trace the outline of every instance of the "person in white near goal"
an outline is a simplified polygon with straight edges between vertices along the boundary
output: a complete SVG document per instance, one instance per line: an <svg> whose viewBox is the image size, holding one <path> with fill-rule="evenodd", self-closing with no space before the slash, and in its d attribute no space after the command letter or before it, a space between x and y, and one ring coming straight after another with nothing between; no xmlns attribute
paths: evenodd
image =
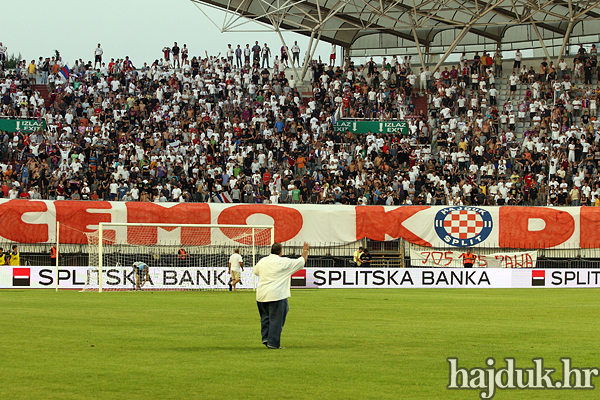
<svg viewBox="0 0 600 400"><path fill-rule="evenodd" d="M229 284L229 290L236 291L236 284L239 283L241 284L241 273L243 270L243 259L239 252L239 248L234 249L234 254L231 255L229 260L228 271L231 277Z"/></svg>

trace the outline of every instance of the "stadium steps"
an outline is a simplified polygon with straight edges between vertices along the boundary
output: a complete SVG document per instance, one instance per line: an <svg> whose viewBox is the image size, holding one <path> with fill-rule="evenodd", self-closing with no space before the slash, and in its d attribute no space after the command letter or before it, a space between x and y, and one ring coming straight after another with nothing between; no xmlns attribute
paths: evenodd
<svg viewBox="0 0 600 400"><path fill-rule="evenodd" d="M43 99L44 99L45 106L47 109L50 105L50 93L47 85L33 85L33 90L38 91Z"/></svg>
<svg viewBox="0 0 600 400"><path fill-rule="evenodd" d="M425 116L426 114L427 116L428 105L428 101L427 103L428 96L424 94L420 93L412 97L413 104L415 105L415 115L419 115L422 110Z"/></svg>
<svg viewBox="0 0 600 400"><path fill-rule="evenodd" d="M390 241L386 242L371 240L367 240L367 246L369 249L373 259L371 266L374 268L385 268L404 267L404 253L402 243L401 241Z"/></svg>
<svg viewBox="0 0 600 400"><path fill-rule="evenodd" d="M401 267L401 268L405 267L404 259L401 253L395 254L385 253L381 253L371 252L372 258L371 268L396 268Z"/></svg>

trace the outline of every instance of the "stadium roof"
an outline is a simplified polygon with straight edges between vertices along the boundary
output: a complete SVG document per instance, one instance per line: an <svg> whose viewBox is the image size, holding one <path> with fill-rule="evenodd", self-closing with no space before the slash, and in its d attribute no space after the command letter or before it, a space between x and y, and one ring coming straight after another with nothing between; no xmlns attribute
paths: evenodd
<svg viewBox="0 0 600 400"><path fill-rule="evenodd" d="M568 43L568 38L586 38L582 42L598 42L600 31L600 1L480 0L190 0L197 4L210 6L228 12L221 25L215 24L222 32L233 31L256 31L256 25L248 23L252 21L259 23L264 29L292 31L341 46L347 49L414 49L416 44L420 52L434 54L450 53L459 45L487 45L496 47L501 44L519 43L518 48L542 48L547 56L562 54L556 51Z"/></svg>

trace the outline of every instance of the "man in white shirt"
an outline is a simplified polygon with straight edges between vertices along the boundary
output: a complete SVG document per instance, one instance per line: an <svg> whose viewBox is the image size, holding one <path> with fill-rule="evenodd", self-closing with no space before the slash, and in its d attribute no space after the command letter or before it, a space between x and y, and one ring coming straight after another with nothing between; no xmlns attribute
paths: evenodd
<svg viewBox="0 0 600 400"><path fill-rule="evenodd" d="M292 64L293 66L295 61L299 67L299 59L300 49L297 43L297 41L295 41L294 44L291 49L292 55Z"/></svg>
<svg viewBox="0 0 600 400"><path fill-rule="evenodd" d="M304 266L308 257L309 243L304 243L301 257L294 259L282 257L282 246L279 242L272 245L270 256L261 259L254 268L254 274L260 278L256 293L257 303L261 319L261 328L262 342L268 349L281 349L280 342L281 333L289 310L288 299L291 295L290 291L291 275L295 272L301 270Z"/></svg>
<svg viewBox="0 0 600 400"><path fill-rule="evenodd" d="M7 47L2 44L4 43L0 42L0 64L4 63L6 59L6 57Z"/></svg>
<svg viewBox="0 0 600 400"><path fill-rule="evenodd" d="M514 71L510 77L509 76L510 88L510 98L515 98L516 90L519 79L515 74Z"/></svg>
<svg viewBox="0 0 600 400"><path fill-rule="evenodd" d="M241 282L241 273L243 270L243 259L239 252L239 248L235 248L234 253L230 257L228 267L228 273L232 276L228 284L230 291L235 291L237 283Z"/></svg>
<svg viewBox="0 0 600 400"><path fill-rule="evenodd" d="M100 43L98 43L98 45L94 52L95 60L94 65L94 69L96 69L96 65L102 66L102 60L103 50Z"/></svg>
<svg viewBox="0 0 600 400"><path fill-rule="evenodd" d="M332 44L330 56L330 64L328 64L332 67L335 66L336 52L336 45L334 44Z"/></svg>
<svg viewBox="0 0 600 400"><path fill-rule="evenodd" d="M427 88L427 73L421 67L420 71L419 80L419 89L422 90L426 90Z"/></svg>
<svg viewBox="0 0 600 400"><path fill-rule="evenodd" d="M270 68L269 63L269 59L271 54L270 49L267 45L267 43L265 43L263 48L261 49L262 57L262 68L265 68L265 64L266 64L266 68Z"/></svg>
<svg viewBox="0 0 600 400"><path fill-rule="evenodd" d="M521 66L522 56L522 52L521 54L520 49L518 49L515 54L515 57L513 67L513 73L515 72L515 68L518 72Z"/></svg>

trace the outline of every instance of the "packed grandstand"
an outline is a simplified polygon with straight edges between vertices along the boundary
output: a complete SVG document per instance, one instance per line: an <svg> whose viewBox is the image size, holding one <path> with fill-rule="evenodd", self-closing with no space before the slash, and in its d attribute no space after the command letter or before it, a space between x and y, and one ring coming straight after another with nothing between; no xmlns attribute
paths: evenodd
<svg viewBox="0 0 600 400"><path fill-rule="evenodd" d="M94 62L79 60L68 66L55 57L21 62L14 69L1 71L1 118L35 119L45 127L31 132L0 132L2 187L0 195L6 198L179 202L285 203L372 205L600 205L600 187L596 178L600 157L600 136L597 115L600 70L594 45L555 65L549 59L532 66L517 52L515 60L502 60L502 54L464 54L457 63L429 72L401 58L372 59L362 66L346 60L343 66L332 66L314 59L309 70L313 93L307 96L292 77L289 60L271 59L274 68L261 68L261 48L240 55L228 50L222 55L188 56L188 50L165 47L162 59L134 66L130 58L103 60L99 44ZM334 128L335 120L406 120L409 126L408 134L343 133ZM427 109L417 111L415 99L426 98Z"/></svg>

